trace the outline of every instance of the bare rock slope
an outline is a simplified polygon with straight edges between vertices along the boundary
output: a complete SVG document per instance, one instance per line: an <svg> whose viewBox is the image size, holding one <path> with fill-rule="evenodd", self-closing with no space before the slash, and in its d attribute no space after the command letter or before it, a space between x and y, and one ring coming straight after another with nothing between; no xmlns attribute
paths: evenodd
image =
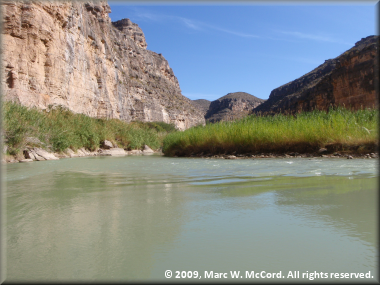
<svg viewBox="0 0 380 285"><path fill-rule="evenodd" d="M162 55L148 50L144 35L138 25L126 19L112 23L108 15L111 11L107 2L90 2L70 1L66 2L46 1L27 2L11 1L3 1L1 5L3 18L2 39L2 92L4 100L12 100L30 107L35 106L41 109L61 105L77 113L82 113L92 117L116 118L126 121L138 120L143 121L163 121L169 123L174 123L176 127L183 130L195 125L205 123L202 113L191 104L191 100L182 95L178 81L168 63Z"/></svg>
<svg viewBox="0 0 380 285"><path fill-rule="evenodd" d="M201 111L204 116L207 112L211 103L211 101L204 99L198 99L196 100L192 100L192 104L198 109Z"/></svg>
<svg viewBox="0 0 380 285"><path fill-rule="evenodd" d="M327 60L322 64L310 72L295 80L279 87L273 90L270 95L268 100L254 109L253 112L270 113L288 112L293 113L301 111L309 111L313 109L325 110L331 106L337 106L339 105L356 110L362 108L377 108L379 101L378 93L376 91L376 83L378 83L378 72L376 72L376 59L378 51L379 41L379 36L369 36L358 41L355 46L336 58Z"/></svg>
<svg viewBox="0 0 380 285"><path fill-rule="evenodd" d="M248 93L242 92L233 92L235 93L230 93L216 100L211 102L208 110L205 115L205 119L210 122L227 121L235 120L243 117L249 114L252 109L262 104L265 100L256 97Z"/></svg>

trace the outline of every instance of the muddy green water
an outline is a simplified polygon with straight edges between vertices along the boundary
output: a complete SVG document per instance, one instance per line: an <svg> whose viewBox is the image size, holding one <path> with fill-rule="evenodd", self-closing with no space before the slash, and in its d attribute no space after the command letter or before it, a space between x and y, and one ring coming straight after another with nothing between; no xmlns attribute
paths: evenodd
<svg viewBox="0 0 380 285"><path fill-rule="evenodd" d="M332 273L364 273L360 282L376 282L378 278L378 239L377 235L378 215L378 160L365 159L309 159L305 158L238 160L168 158L157 156L129 156L125 157L92 157L7 165L5 172L6 192L6 237L6 281L193 281L231 281L231 271L240 271L237 281L248 282L304 282L315 277L314 282L332 281L357 282L354 278L330 278ZM172 278L165 278L165 270L172 270ZM177 279L180 275L197 279ZM281 279L275 278L281 270Z"/></svg>

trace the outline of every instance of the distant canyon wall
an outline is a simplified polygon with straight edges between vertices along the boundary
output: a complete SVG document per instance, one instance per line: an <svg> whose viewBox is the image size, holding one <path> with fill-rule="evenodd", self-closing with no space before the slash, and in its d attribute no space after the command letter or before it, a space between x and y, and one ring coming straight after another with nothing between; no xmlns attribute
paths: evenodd
<svg viewBox="0 0 380 285"><path fill-rule="evenodd" d="M378 85L379 76L377 63L378 59L379 36L369 36L358 41L354 47L334 59L327 60L322 64L310 72L295 80L277 88L272 91L267 101L252 110L255 113L275 113L284 112L295 113L301 111L310 111L314 109L326 110L331 106L343 106L355 110L362 108L378 108L379 104Z"/></svg>
<svg viewBox="0 0 380 285"><path fill-rule="evenodd" d="M209 108L205 115L205 119L210 122L214 123L220 121L231 121L243 118L243 117L248 115L252 109L262 104L265 100L256 97L248 93L244 92L233 92L226 95L214 101L210 102Z"/></svg>
<svg viewBox="0 0 380 285"><path fill-rule="evenodd" d="M193 106L190 100L182 95L177 79L165 58L160 54L147 50L147 44L142 30L128 19L112 22L108 15L111 11L107 2L82 2L30 1L26 2L12 1L2 1L1 6L3 19L2 40L2 99L15 101L27 106L46 109L50 106L62 105L77 113L82 113L92 117L120 119L126 121L163 121L167 123L174 123L177 128L183 130L195 125L206 123L202 113Z"/></svg>

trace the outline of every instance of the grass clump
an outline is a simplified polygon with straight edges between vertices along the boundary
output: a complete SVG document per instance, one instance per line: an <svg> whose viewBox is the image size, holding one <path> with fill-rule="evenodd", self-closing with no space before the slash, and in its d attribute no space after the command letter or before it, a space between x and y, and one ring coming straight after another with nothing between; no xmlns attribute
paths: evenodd
<svg viewBox="0 0 380 285"><path fill-rule="evenodd" d="M333 151L349 149L359 152L378 147L378 110L364 110L352 111L342 108L337 108L327 111L321 111L303 112L296 115L289 115L279 114L272 116L251 115L235 122L220 122L192 128L185 131L170 134L164 139L163 152L168 156L186 156L194 154L226 154L239 153L243 154L250 153L281 153L288 152L309 153L317 151L320 147L325 147L329 150Z"/></svg>
<svg viewBox="0 0 380 285"><path fill-rule="evenodd" d="M76 150L83 147L93 151L99 148L103 140L110 140L114 145L128 150L135 149L142 149L145 144L154 149L162 147L163 138L167 133L176 131L174 125L168 124L161 122L152 122L148 123L140 122L133 122L129 123L116 119L106 119L92 118L82 114L76 114L62 107L52 108L42 111L35 108L30 108L11 102L3 102L3 132L4 140L8 148L7 152L11 155L19 155L27 145L38 146L57 152L61 152L69 148ZM29 138L38 138L32 140Z"/></svg>

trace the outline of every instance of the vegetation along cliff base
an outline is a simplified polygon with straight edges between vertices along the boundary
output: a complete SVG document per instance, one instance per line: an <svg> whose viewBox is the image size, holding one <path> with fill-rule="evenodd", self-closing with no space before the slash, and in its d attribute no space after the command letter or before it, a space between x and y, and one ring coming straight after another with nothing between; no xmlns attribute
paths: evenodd
<svg viewBox="0 0 380 285"><path fill-rule="evenodd" d="M163 143L163 151L166 156L194 156L232 158L241 157L263 157L284 155L303 156L350 156L360 155L366 157L377 157L378 147L378 127L379 111L375 109L366 109L354 111L339 107L340 108L331 108L327 111L315 110L311 112L303 112L293 115L277 114L273 116L251 115L240 120L232 122L222 122L191 128L183 132L178 132L167 135Z"/></svg>
<svg viewBox="0 0 380 285"><path fill-rule="evenodd" d="M167 133L176 131L175 125L162 122L126 122L116 119L92 118L83 114L76 114L64 107L50 108L44 111L36 108L28 108L19 104L8 101L3 103L3 135L4 139L3 156L5 162L12 162L25 161L25 159L44 160L51 158L96 155L110 155L117 152L117 154L142 153L148 146L154 150L160 150L163 139ZM34 158L33 153L38 150L42 153ZM45 159L39 157L46 155Z"/></svg>

